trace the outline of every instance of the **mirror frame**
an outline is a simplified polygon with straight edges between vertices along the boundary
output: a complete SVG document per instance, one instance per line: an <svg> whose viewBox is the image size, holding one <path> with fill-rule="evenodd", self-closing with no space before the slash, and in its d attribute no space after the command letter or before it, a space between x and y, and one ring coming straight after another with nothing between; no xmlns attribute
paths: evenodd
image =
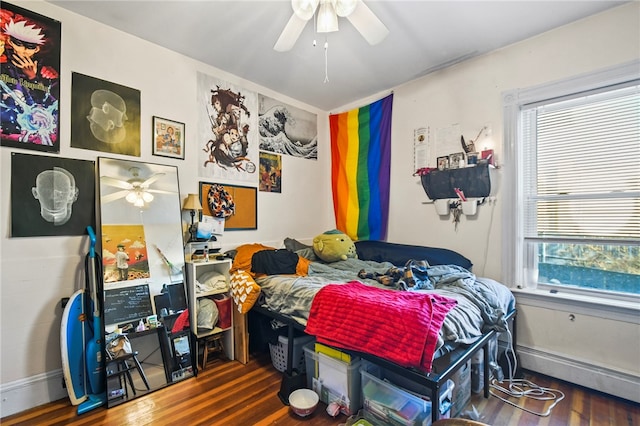
<svg viewBox="0 0 640 426"><path fill-rule="evenodd" d="M177 166L103 157L98 157L97 165L99 245L102 254L101 287L103 341L107 345L117 334L127 334L131 352L136 352L150 388L146 391L142 377L137 370L135 360L129 359L135 386L135 394L129 383L127 374L118 374L118 367L124 365L119 361L113 361L106 349L103 354L105 365L107 406L111 407L162 388L193 375L193 369L185 368L184 358L177 363L170 326L181 312L173 312L172 306L157 313L156 301L169 296L168 286L181 284L186 299L186 289L184 281L184 238ZM116 255L118 251L126 252L126 268L116 268ZM105 314L109 309L110 321L114 321L114 310L121 309L115 317L123 319L123 323L105 324ZM154 315L147 317L148 298ZM128 335L122 327L130 325ZM146 325L145 330L137 328L141 323ZM116 297L105 298L108 291ZM117 308L109 300L116 300ZM190 367L194 357L190 355ZM154 316L157 321L154 328Z"/></svg>

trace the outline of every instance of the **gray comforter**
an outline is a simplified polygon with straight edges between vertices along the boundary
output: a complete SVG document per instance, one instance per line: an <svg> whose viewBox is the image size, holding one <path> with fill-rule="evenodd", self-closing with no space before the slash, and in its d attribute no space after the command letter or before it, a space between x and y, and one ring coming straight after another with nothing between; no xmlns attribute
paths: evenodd
<svg viewBox="0 0 640 426"><path fill-rule="evenodd" d="M515 300L509 289L496 281L486 278L478 278L470 272L456 266L441 265L428 268L430 285L425 285L434 289L422 289L418 286L409 291L432 292L454 299L459 303L447 316L441 329L437 349L446 346L452 347L459 343L470 343L491 327L502 332L506 326L505 316L515 308ZM261 303L271 310L292 318L305 326L314 296L325 285L335 283L345 283L351 281L360 281L377 287L388 288L374 280L358 278L358 272L364 269L368 272L383 274L394 266L390 263L349 259L327 264L316 262L310 264L308 276L274 275L263 277L256 280L262 289Z"/></svg>

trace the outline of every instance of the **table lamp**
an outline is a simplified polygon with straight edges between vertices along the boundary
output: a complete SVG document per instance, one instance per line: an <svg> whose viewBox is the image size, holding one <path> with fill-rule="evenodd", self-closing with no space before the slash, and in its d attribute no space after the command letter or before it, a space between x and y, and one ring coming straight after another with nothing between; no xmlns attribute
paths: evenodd
<svg viewBox="0 0 640 426"><path fill-rule="evenodd" d="M194 223L194 219L196 212L202 210L202 206L199 200L198 194L189 194L185 200L182 209L190 211L191 219L191 224L189 228L190 237L189 241L196 241L195 235L196 233L196 228Z"/></svg>

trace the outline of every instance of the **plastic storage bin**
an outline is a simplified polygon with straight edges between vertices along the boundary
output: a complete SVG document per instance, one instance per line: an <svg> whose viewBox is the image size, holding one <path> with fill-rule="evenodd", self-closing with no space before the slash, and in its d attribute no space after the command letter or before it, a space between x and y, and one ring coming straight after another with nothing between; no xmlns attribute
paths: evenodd
<svg viewBox="0 0 640 426"><path fill-rule="evenodd" d="M432 422L432 401L427 398L407 391L384 379L377 377L363 369L361 370L363 409L364 417L374 424L379 424L405 426L429 426ZM452 395L455 385L452 380L448 380L442 390L438 402L438 408L440 412L440 418L448 418L450 413Z"/></svg>
<svg viewBox="0 0 640 426"><path fill-rule="evenodd" d="M455 383L455 387L453 392L451 413L452 417L458 416L463 410L470 400L471 396L471 377L472 367L471 360L469 360L456 371L451 378Z"/></svg>
<svg viewBox="0 0 640 426"><path fill-rule="evenodd" d="M315 351L313 345L306 345L304 349L306 356L307 387L314 390L320 396L320 400L326 403L337 402L342 413L349 416L355 414L361 408L360 371L360 358L353 358L349 363Z"/></svg>
<svg viewBox="0 0 640 426"><path fill-rule="evenodd" d="M482 392L484 388L484 353L481 349L472 357L471 362L471 391L476 394Z"/></svg>
<svg viewBox="0 0 640 426"><path fill-rule="evenodd" d="M278 336L278 343L276 344L269 343L270 352L272 363L277 370L281 372L285 372L287 367L288 355L288 350L289 340L287 336L282 336ZM315 338L312 336L302 336L294 338L293 358L294 360L292 367L301 373L305 371L305 355L303 348L305 345L313 342Z"/></svg>

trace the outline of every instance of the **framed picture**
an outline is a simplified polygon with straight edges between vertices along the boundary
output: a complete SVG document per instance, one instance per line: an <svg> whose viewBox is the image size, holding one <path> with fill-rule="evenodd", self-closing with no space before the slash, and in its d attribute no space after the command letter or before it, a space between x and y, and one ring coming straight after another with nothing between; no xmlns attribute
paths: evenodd
<svg viewBox="0 0 640 426"><path fill-rule="evenodd" d="M440 156L442 157L437 157L437 166L438 170L445 170L449 168L449 156Z"/></svg>
<svg viewBox="0 0 640 426"><path fill-rule="evenodd" d="M253 230L257 229L257 187L240 186L234 185L200 182L200 199L202 207L202 215L225 218L224 231L242 230Z"/></svg>
<svg viewBox="0 0 640 426"><path fill-rule="evenodd" d="M183 123L170 120L159 117L153 116L153 155L173 158L184 159L185 131L185 124Z"/></svg>
<svg viewBox="0 0 640 426"><path fill-rule="evenodd" d="M281 155L263 152L259 152L260 162L260 173L259 190L265 192L281 193L281 176L282 168Z"/></svg>
<svg viewBox="0 0 640 426"><path fill-rule="evenodd" d="M14 152L11 155L11 187L10 191L11 203L11 237L72 236L86 235L86 226L91 225L95 230L95 161L81 160L56 156L26 154Z"/></svg>
<svg viewBox="0 0 640 426"><path fill-rule="evenodd" d="M459 153L450 154L449 157L449 167L453 169L454 168L461 168L465 167L465 157L463 152L459 152Z"/></svg>
<svg viewBox="0 0 640 426"><path fill-rule="evenodd" d="M140 104L141 94L140 90L76 72L71 72L71 147L109 153L141 157L141 125Z"/></svg>
<svg viewBox="0 0 640 426"><path fill-rule="evenodd" d="M59 114L60 94L61 22L8 3L2 2L0 9L0 26L2 30L0 41L1 76L0 81L0 121L2 125L0 131L0 145L9 147L56 153L60 153L60 118Z"/></svg>

